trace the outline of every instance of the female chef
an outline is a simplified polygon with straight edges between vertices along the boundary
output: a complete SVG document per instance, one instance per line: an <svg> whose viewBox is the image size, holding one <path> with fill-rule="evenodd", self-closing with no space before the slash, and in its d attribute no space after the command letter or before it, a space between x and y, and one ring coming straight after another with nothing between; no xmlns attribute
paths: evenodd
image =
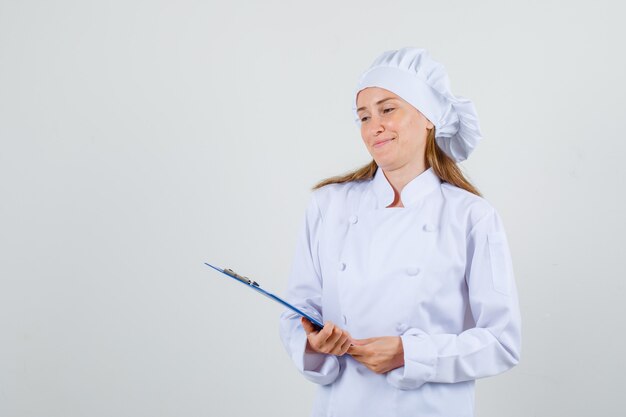
<svg viewBox="0 0 626 417"><path fill-rule="evenodd" d="M521 346L520 314L511 258L503 223L497 212L464 177L456 163L465 160L482 137L474 105L467 99L453 96L444 66L433 60L425 49L404 48L383 53L362 75L357 86L353 110L364 143L374 161L348 175L327 179L315 187L308 205L289 278L287 299L325 325L321 331L289 310L280 315L280 335L287 352L303 376L318 385L312 416L367 417L372 416L473 417L475 380L507 371L519 362Z"/></svg>

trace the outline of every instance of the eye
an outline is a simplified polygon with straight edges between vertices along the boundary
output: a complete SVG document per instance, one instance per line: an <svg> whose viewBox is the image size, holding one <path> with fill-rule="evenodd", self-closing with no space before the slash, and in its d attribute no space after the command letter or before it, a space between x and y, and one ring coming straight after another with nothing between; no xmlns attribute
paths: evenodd
<svg viewBox="0 0 626 417"><path fill-rule="evenodd" d="M361 122L363 122L369 117L365 116L359 120L361 120Z"/></svg>
<svg viewBox="0 0 626 417"><path fill-rule="evenodd" d="M384 113L388 112L389 110L389 112L394 110L396 108L387 108L383 110Z"/></svg>

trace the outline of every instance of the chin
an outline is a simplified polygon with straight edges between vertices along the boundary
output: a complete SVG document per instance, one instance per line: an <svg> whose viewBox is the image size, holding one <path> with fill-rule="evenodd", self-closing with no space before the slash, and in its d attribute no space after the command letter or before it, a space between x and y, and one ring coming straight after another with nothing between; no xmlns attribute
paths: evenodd
<svg viewBox="0 0 626 417"><path fill-rule="evenodd" d="M377 166L385 171L388 171L393 168L393 164L388 163L390 162L383 161L379 162L374 159L376 161L376 165L379 165Z"/></svg>
<svg viewBox="0 0 626 417"><path fill-rule="evenodd" d="M390 159L382 158L374 158L375 161L378 166L383 169L386 170L393 167L394 165L393 161L388 160Z"/></svg>

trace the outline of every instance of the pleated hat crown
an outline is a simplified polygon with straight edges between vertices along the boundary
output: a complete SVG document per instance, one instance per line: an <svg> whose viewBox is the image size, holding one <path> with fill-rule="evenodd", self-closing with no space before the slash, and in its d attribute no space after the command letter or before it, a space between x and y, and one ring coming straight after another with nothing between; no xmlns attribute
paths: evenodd
<svg viewBox="0 0 626 417"><path fill-rule="evenodd" d="M427 50L422 48L406 47L401 49L387 51L380 55L361 76L355 90L353 108L356 124L360 126L361 122L356 111L357 107L356 100L359 91L368 87L380 87L396 94L416 108L435 125L435 139L438 146L450 157L457 162L466 160L482 138L477 114L473 103L469 99L452 95L448 74L443 65L431 58Z"/></svg>

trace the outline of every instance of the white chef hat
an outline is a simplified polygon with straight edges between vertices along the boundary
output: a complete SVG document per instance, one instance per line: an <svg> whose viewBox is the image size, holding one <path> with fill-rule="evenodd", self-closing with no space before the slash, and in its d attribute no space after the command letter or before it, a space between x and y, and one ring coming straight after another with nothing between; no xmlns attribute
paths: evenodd
<svg viewBox="0 0 626 417"><path fill-rule="evenodd" d="M356 97L359 91L368 87L379 87L393 92L412 105L435 125L435 139L438 146L449 156L457 162L465 160L482 138L477 115L474 105L469 99L454 96L450 90L450 82L446 71L442 64L433 60L426 49L406 47L401 49L387 51L380 55L361 76L354 94L353 110L356 117L355 121L359 127L361 122L356 111Z"/></svg>

